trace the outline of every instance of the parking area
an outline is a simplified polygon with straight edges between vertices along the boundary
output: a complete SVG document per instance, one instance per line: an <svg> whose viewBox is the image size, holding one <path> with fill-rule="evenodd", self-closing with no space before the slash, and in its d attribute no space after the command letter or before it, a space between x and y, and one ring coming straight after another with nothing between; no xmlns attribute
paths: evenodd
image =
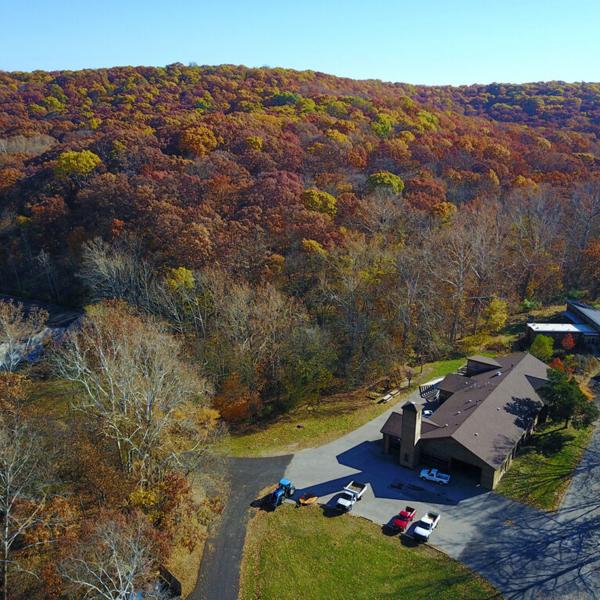
<svg viewBox="0 0 600 600"><path fill-rule="evenodd" d="M369 488L360 502L355 505L354 513L383 525L407 503L416 508L419 515L433 508L443 515L435 537L441 540L446 533L451 539L457 520L444 519L444 515L460 504L484 495L485 491L472 478L453 475L450 485L446 486L419 480L418 472L400 467L391 456L383 453L380 429L394 408L358 429L324 446L299 452L294 456L285 474L295 483L299 494L307 492L318 495L322 503L330 502L351 479L369 483ZM416 392L409 400L424 403Z"/></svg>
<svg viewBox="0 0 600 600"><path fill-rule="evenodd" d="M361 501L354 506L353 513L383 525L407 503L417 508L417 517L432 509L440 512L442 518L435 535L434 545L446 546L444 539L455 548L460 541L453 538L457 532L463 539L465 524L457 520L456 507L485 494L485 490L468 477L453 476L450 485L446 486L419 480L418 472L400 467L390 455L384 454L378 424L385 422L385 416L376 423L370 423L356 431L323 447L304 451L295 455L285 473L295 484L299 495L306 492L318 495L321 503L326 504L333 501L342 488L352 479L368 483L369 487Z"/></svg>
<svg viewBox="0 0 600 600"><path fill-rule="evenodd" d="M572 505L555 513L544 513L482 488L468 475L453 474L451 484L446 486L420 481L417 472L398 466L392 457L383 453L380 430L392 410L400 408L394 405L381 416L358 429L324 446L299 452L293 457L286 470L286 475L297 487L297 495L308 492L319 496L321 504L332 501L345 485L354 480L369 483L369 489L353 509L353 514L384 525L407 504L416 508L418 518L428 511L440 512L440 523L430 538L430 544L466 564L487 578L508 598L596 598L600 588L597 575L598 559L589 550L600 532L600 502L585 501L587 512L576 512ZM594 462L593 472L600 471L597 447L588 451ZM416 393L409 399L414 402L423 402ZM571 503L574 494L569 494L567 503ZM572 503L579 508L580 504L576 499ZM574 486L581 477L577 474Z"/></svg>

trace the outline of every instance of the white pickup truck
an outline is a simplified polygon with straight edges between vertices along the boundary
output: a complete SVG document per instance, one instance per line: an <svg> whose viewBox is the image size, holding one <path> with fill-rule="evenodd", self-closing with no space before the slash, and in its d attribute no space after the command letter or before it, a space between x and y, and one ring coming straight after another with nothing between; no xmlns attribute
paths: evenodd
<svg viewBox="0 0 600 600"><path fill-rule="evenodd" d="M419 521L416 525L413 534L416 538L426 541L428 540L431 534L438 524L441 516L437 513L431 512L427 512Z"/></svg>
<svg viewBox="0 0 600 600"><path fill-rule="evenodd" d="M421 470L419 476L421 480L429 481L440 484L445 485L449 484L450 480L450 475L442 473L436 469L429 469L425 468Z"/></svg>
<svg viewBox="0 0 600 600"><path fill-rule="evenodd" d="M342 492L340 493L336 503L336 509L346 512L351 511L354 504L362 498L369 484L361 483L356 481L352 481L344 487Z"/></svg>

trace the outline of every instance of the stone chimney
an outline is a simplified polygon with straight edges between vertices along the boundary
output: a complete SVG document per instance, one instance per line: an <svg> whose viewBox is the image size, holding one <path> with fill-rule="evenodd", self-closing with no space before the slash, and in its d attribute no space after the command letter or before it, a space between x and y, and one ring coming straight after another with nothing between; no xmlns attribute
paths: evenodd
<svg viewBox="0 0 600 600"><path fill-rule="evenodd" d="M420 452L418 445L421 433L422 406L411 402L406 402L402 408L402 427L399 462L403 466L413 469L419 464Z"/></svg>

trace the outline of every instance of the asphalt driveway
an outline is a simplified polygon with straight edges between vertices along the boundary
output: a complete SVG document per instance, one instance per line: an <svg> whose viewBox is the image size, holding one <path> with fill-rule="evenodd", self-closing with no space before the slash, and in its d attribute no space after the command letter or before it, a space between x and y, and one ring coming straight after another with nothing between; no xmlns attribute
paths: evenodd
<svg viewBox="0 0 600 600"><path fill-rule="evenodd" d="M322 502L334 501L338 491L353 478L369 483L370 487L361 501L355 505L353 513L383 525L406 504L414 506L419 514L431 509L441 513L441 522L431 538L432 545L463 562L488 579L509 599L600 598L600 468L600 431L596 431L574 478L560 510L554 513L545 513L480 488L474 481L454 477L452 482L447 488L420 481L414 472L400 467L388 456L383 454L379 431L394 406L386 413L356 430L326 445L296 453L287 467L286 474L297 486L298 494L309 491L320 496ZM420 401L417 392L409 399Z"/></svg>
<svg viewBox="0 0 600 600"><path fill-rule="evenodd" d="M239 592L239 577L246 531L250 513L250 505L257 497L260 491L271 484L275 484L282 476L291 458L291 455L268 458L249 458L229 459L228 470L231 483L231 492L227 500L225 509L218 524L211 532L204 551L204 555L200 567L200 574L194 591L188 596L188 600L237 600Z"/></svg>

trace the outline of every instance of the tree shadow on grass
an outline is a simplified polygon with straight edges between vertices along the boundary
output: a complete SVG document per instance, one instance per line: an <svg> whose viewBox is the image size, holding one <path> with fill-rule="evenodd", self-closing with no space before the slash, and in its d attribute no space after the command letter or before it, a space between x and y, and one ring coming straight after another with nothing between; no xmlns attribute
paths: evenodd
<svg viewBox="0 0 600 600"><path fill-rule="evenodd" d="M302 423L297 421L304 419L309 419L317 417L324 420L331 418L355 414L361 410L374 406L375 402L366 397L366 387L350 392L346 392L327 397L313 404L303 404L288 411L283 409L275 411L270 415L265 416L256 422L242 425L232 431L233 435L249 435L262 432L268 427L279 425L296 426L299 430L303 427ZM398 394L394 399L401 399L404 394ZM402 392L408 389L404 388Z"/></svg>
<svg viewBox="0 0 600 600"><path fill-rule="evenodd" d="M489 600L503 597L499 593L495 592L490 593L486 591L477 594L474 590L466 590L463 586L480 578L474 573L467 571L462 574L450 575L442 578L436 577L428 583L420 579L411 584L405 573L399 576L397 589L391 592L378 595L381 600L396 600L401 597L413 600L429 600L440 596L444 596L455 587L455 598L467 598L470 600ZM393 578L391 582L393 588ZM470 594L467 596L463 594Z"/></svg>
<svg viewBox="0 0 600 600"><path fill-rule="evenodd" d="M572 442L575 438L575 436L565 431L553 430L541 434L535 437L535 442L531 448L536 450L546 458L552 457L562 450L568 442Z"/></svg>

